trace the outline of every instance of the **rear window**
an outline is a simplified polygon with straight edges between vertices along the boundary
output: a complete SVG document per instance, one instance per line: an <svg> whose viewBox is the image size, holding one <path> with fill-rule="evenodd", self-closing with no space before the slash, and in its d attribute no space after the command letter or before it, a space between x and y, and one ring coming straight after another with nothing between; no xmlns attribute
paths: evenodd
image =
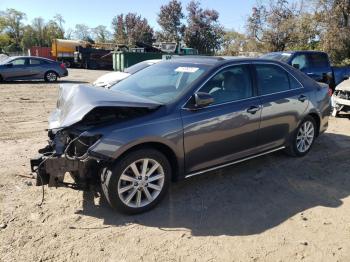
<svg viewBox="0 0 350 262"><path fill-rule="evenodd" d="M41 63L41 61L37 59L30 59L30 65L40 65Z"/></svg>
<svg viewBox="0 0 350 262"><path fill-rule="evenodd" d="M279 67L275 65L267 65L260 64L262 65L256 65L257 78L259 87L259 94L262 95L270 94L285 91L290 89L289 80L287 73L284 70Z"/></svg>
<svg viewBox="0 0 350 262"><path fill-rule="evenodd" d="M322 53L316 53L314 54L309 54L308 56L309 60L312 65L312 67L327 67L329 66L328 59L327 55Z"/></svg>

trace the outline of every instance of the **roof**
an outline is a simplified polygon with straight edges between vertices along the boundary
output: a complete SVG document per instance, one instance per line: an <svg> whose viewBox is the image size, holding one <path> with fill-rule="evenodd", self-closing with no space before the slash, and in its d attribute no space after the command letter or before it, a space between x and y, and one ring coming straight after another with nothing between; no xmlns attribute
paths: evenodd
<svg viewBox="0 0 350 262"><path fill-rule="evenodd" d="M267 59L261 58L243 57L225 56L219 57L221 56L181 56L177 57L173 57L171 60L167 60L165 61L174 62L182 62L192 64L200 64L212 66L222 65L227 63L234 62L266 62L271 63L272 60L275 63L281 63L280 61L276 60Z"/></svg>
<svg viewBox="0 0 350 262"><path fill-rule="evenodd" d="M53 60L48 58L35 56L9 56L11 57L7 57L12 59L23 58L29 58L40 59L50 61L55 61Z"/></svg>
<svg viewBox="0 0 350 262"><path fill-rule="evenodd" d="M270 52L263 55L270 54L282 54L284 53L289 54L300 53L298 52L303 53L324 53L326 52L315 50L288 50L290 51L286 51Z"/></svg>

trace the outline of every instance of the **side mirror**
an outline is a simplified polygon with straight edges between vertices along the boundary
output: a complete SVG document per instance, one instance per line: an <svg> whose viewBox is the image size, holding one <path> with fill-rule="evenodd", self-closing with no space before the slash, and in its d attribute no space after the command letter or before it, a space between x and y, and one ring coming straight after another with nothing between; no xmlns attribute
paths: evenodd
<svg viewBox="0 0 350 262"><path fill-rule="evenodd" d="M208 93L203 92L199 92L194 95L195 105L196 108L202 108L208 106L214 102L214 98Z"/></svg>
<svg viewBox="0 0 350 262"><path fill-rule="evenodd" d="M300 65L298 64L293 64L292 66L297 69L300 69Z"/></svg>
<svg viewBox="0 0 350 262"><path fill-rule="evenodd" d="M5 67L13 67L13 63L9 63L5 65L7 66Z"/></svg>

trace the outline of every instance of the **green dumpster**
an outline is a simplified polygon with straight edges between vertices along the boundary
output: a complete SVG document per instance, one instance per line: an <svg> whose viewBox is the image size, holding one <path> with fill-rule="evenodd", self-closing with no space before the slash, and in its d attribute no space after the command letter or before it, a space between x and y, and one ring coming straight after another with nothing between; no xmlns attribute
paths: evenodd
<svg viewBox="0 0 350 262"><path fill-rule="evenodd" d="M116 71L124 71L124 69L142 61L153 59L162 59L162 53L152 53L150 52L148 53L132 52L116 51L118 52L113 52L113 69Z"/></svg>

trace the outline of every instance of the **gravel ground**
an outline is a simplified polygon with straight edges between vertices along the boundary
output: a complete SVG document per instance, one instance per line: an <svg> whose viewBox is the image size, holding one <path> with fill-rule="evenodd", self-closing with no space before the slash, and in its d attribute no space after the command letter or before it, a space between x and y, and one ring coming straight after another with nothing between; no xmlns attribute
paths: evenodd
<svg viewBox="0 0 350 262"><path fill-rule="evenodd" d="M32 186L33 180L25 177L30 174L29 158L36 155L37 150L45 145L48 115L55 105L58 84L49 84L42 82L0 83L0 244L0 261L7 261L293 261L350 261L350 121L348 116L330 119L330 128L316 142L310 154L303 158L291 158L279 152L243 163L214 173L197 177L173 184L168 197L155 209L143 215L127 216L114 212L99 198L88 192L81 192L65 188L45 188L45 203L40 207L41 188ZM71 69L67 78L63 78L60 82L90 82L106 72Z"/></svg>

